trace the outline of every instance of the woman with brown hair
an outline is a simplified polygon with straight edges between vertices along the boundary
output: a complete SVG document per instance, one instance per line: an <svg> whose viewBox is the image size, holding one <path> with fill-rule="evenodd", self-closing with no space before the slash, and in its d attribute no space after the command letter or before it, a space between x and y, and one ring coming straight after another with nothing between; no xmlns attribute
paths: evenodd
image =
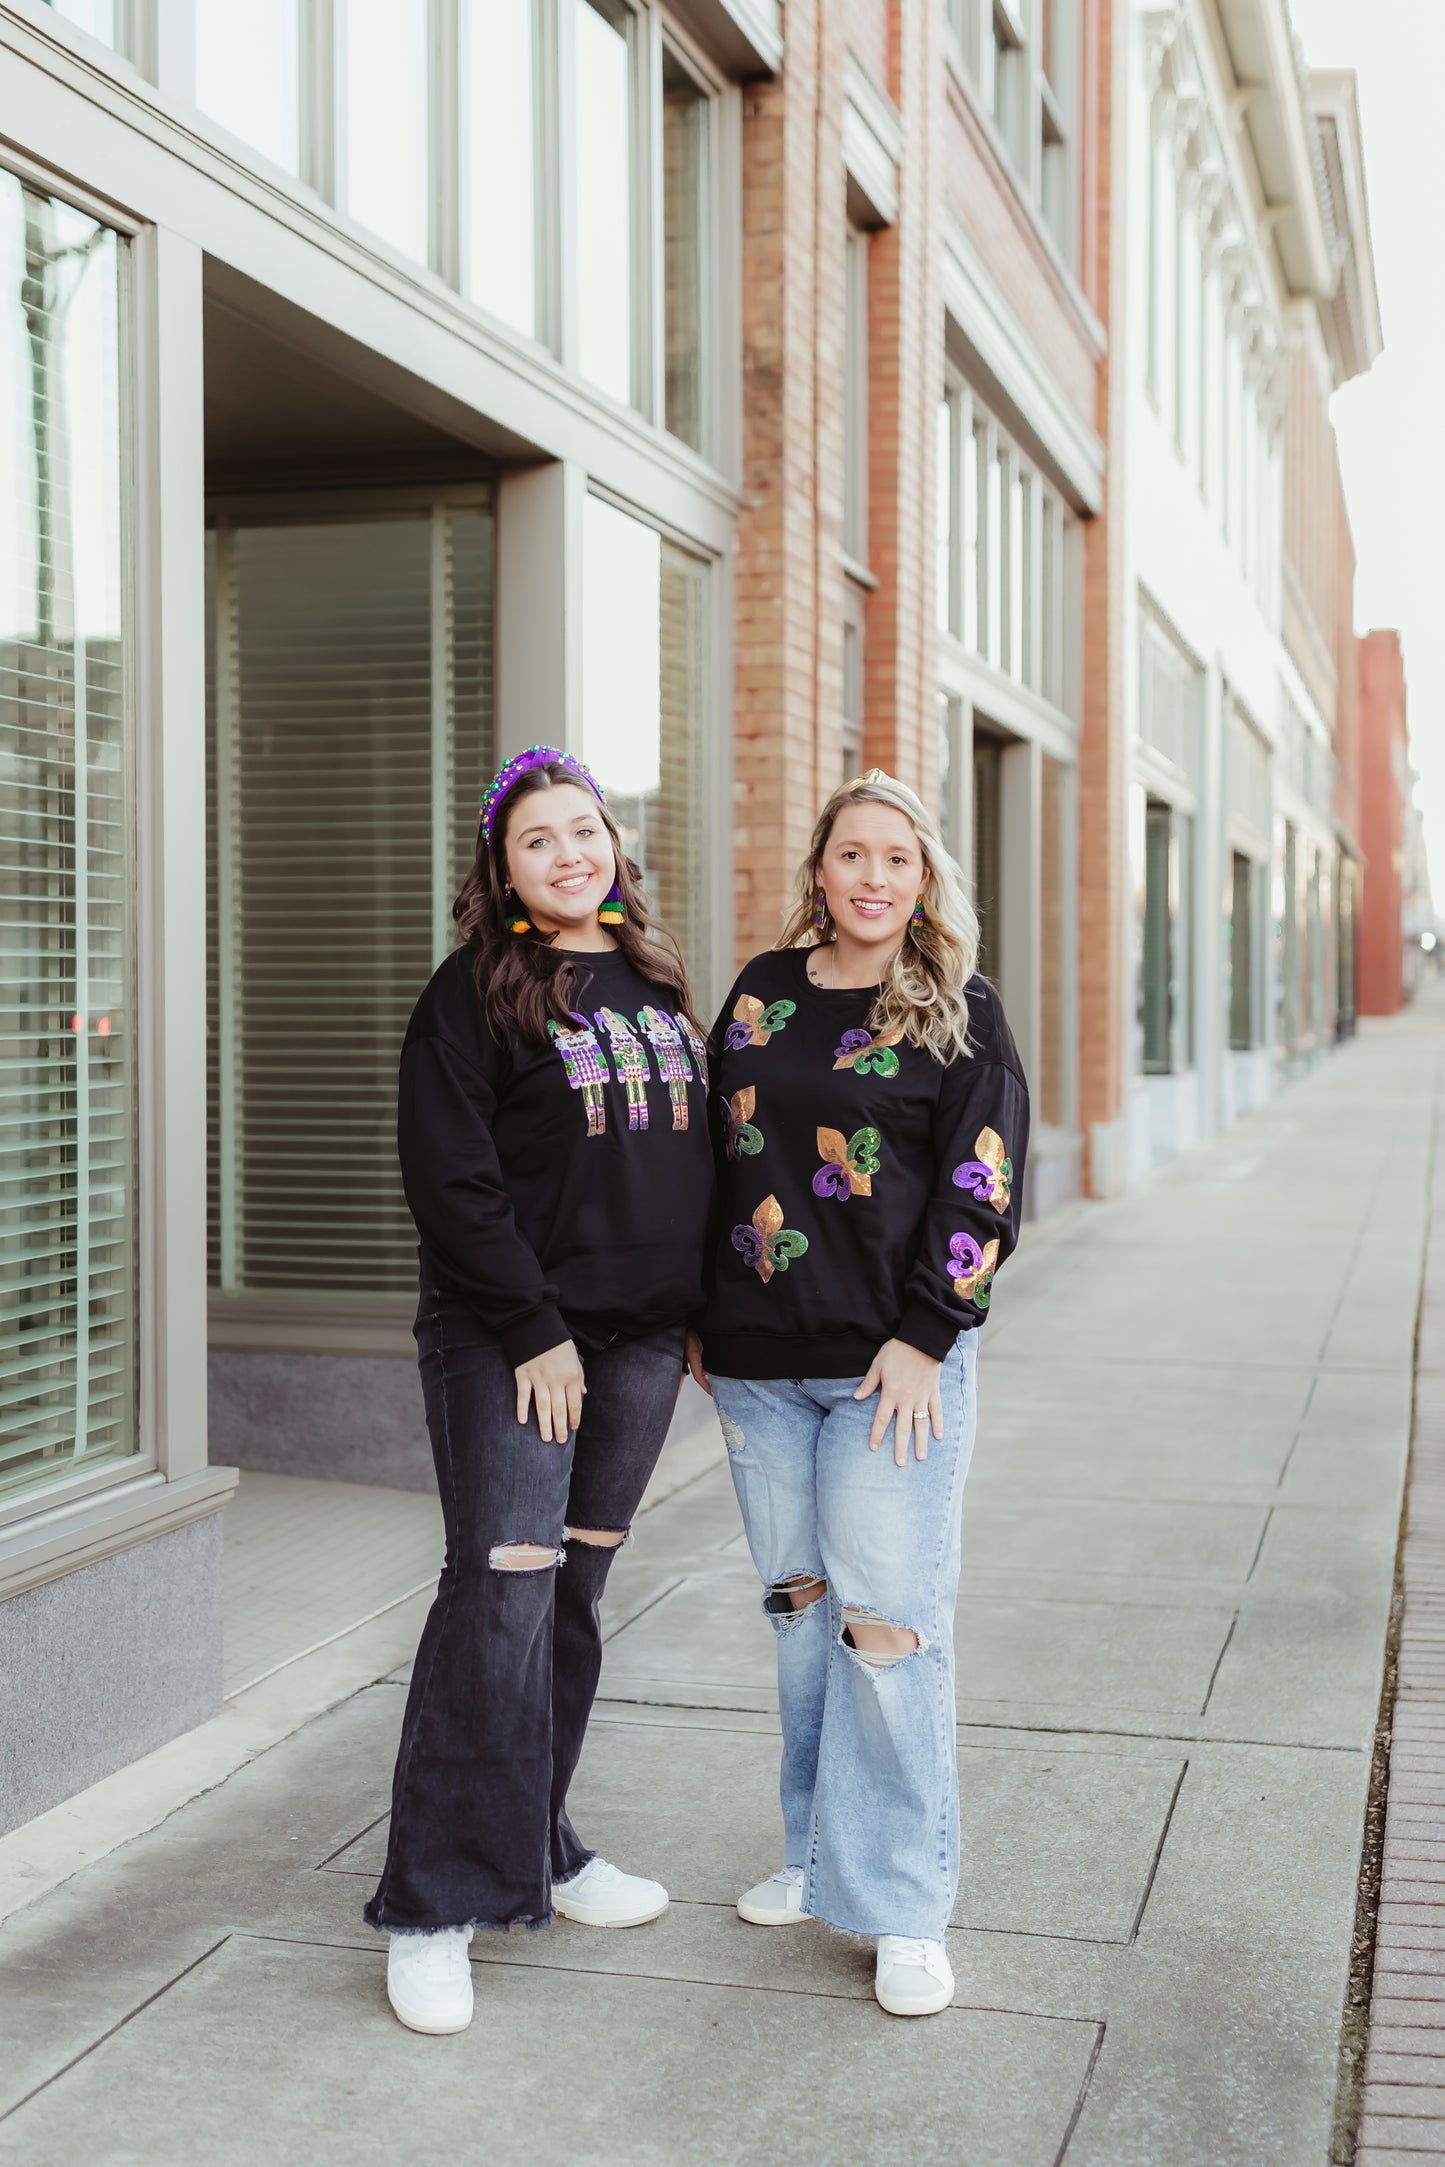
<svg viewBox="0 0 1445 2167"><path fill-rule="evenodd" d="M599 1597L665 1439L682 1376L685 1319L699 1308L712 1185L705 1056L679 951L650 921L644 896L594 779L572 755L536 745L504 765L483 801L475 866L453 908L461 939L419 1000L401 1054L399 1144L406 1194L419 1231L421 1297L415 1331L447 1537L446 1563L415 1661L396 1766L386 1865L365 1917L392 1934L387 1987L396 2016L418 2032L457 2032L473 2013L468 1946L473 1930L547 1925L555 1913L583 1924L628 1927L657 1917L669 1899L659 1883L620 1872L586 1848L565 1811L600 1672Z"/></svg>

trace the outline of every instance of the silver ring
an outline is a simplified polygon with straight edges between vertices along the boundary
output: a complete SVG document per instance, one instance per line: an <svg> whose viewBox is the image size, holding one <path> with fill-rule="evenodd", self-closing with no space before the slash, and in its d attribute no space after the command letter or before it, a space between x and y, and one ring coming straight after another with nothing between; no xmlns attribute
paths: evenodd
<svg viewBox="0 0 1445 2167"><path fill-rule="evenodd" d="M929 1418L927 1410L914 1413L912 1419L915 1426L919 1424L928 1424Z"/></svg>

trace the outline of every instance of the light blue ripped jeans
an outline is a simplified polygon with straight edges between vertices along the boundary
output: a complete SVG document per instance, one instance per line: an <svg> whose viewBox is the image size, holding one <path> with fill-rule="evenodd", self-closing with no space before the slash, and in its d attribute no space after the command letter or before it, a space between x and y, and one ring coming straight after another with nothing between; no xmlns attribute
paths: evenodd
<svg viewBox="0 0 1445 2167"><path fill-rule="evenodd" d="M766 1590L763 1605L776 1631L783 1752L780 1788L788 1864L804 1869L804 1911L846 1931L942 1939L958 1888L959 1844L953 1624L959 1577L962 1497L976 1423L977 1331L962 1332L941 1367L944 1438L930 1440L927 1460L895 1465L892 1429L876 1454L867 1445L877 1398L854 1399L860 1379L711 1380L752 1557ZM911 1653L877 1668L863 1661L844 1637L850 1614L911 1630L920 1643ZM825 1580L827 1595L804 1609L793 1609L784 1583Z"/></svg>

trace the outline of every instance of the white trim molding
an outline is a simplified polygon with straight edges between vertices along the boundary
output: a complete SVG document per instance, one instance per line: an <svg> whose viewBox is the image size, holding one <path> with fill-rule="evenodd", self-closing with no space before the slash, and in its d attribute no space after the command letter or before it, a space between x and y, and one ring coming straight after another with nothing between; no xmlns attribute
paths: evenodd
<svg viewBox="0 0 1445 2167"><path fill-rule="evenodd" d="M845 58L845 106L843 124L843 149L845 169L850 183L861 195L877 224L885 226L896 223L899 207L899 170L903 153L903 127L900 112L850 49Z"/></svg>
<svg viewBox="0 0 1445 2167"><path fill-rule="evenodd" d="M982 256L957 219L948 214L945 231L944 292L945 309L1026 428L1077 511L1093 516L1103 508L1106 452L1102 438L1061 393L1036 343L1018 318Z"/></svg>

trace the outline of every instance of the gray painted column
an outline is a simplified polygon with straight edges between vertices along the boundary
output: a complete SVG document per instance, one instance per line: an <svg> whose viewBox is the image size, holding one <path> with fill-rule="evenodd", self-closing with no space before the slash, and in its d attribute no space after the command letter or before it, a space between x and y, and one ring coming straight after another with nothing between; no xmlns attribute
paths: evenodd
<svg viewBox="0 0 1445 2167"><path fill-rule="evenodd" d="M497 547L497 747L501 759L535 742L554 743L576 750L581 744L581 689L582 517L586 491L585 472L570 462L559 461L502 475L498 492Z"/></svg>

